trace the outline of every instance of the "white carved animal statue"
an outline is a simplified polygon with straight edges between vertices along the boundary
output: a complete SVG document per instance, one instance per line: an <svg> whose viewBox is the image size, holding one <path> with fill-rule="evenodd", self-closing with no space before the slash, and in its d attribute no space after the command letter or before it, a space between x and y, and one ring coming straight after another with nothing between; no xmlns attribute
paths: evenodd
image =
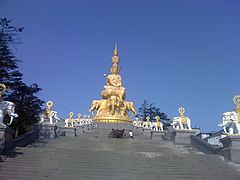
<svg viewBox="0 0 240 180"><path fill-rule="evenodd" d="M6 125L11 125L14 119L15 118L19 116L15 113L15 104L13 102L7 101L1 101L0 104L0 124L4 126L6 126L3 123L4 118L6 115L10 116L10 122Z"/></svg>
<svg viewBox="0 0 240 180"><path fill-rule="evenodd" d="M185 129L191 130L192 129L191 126L191 122L189 118L187 116L186 118L186 122L184 125L181 121L181 117L173 117L172 122L173 128L176 129L182 129L187 130Z"/></svg>
<svg viewBox="0 0 240 180"><path fill-rule="evenodd" d="M152 128L152 123L150 122L144 121L143 124L143 128Z"/></svg>
<svg viewBox="0 0 240 180"><path fill-rule="evenodd" d="M222 114L222 121L218 126L222 127L225 133L228 134L240 134L240 123L238 121L238 117L236 112L234 111L230 111L232 112L226 112Z"/></svg>
<svg viewBox="0 0 240 180"><path fill-rule="evenodd" d="M50 113L49 120L49 124L56 124L59 120L60 122L60 118L58 116L58 112L55 111L51 111ZM43 113L40 115L41 123L46 123L46 119L49 119L47 118L46 118L44 113Z"/></svg>
<svg viewBox="0 0 240 180"><path fill-rule="evenodd" d="M75 121L76 120L67 118L66 120L65 118L65 127L74 127Z"/></svg>
<svg viewBox="0 0 240 180"><path fill-rule="evenodd" d="M157 122L153 122L152 125L152 129L155 131L163 131L163 125L160 121L159 124Z"/></svg>

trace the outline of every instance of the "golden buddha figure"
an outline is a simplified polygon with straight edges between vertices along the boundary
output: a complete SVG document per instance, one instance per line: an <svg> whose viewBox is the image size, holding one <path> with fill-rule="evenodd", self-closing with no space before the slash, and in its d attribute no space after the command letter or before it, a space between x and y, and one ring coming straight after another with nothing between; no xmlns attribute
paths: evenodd
<svg viewBox="0 0 240 180"><path fill-rule="evenodd" d="M101 93L103 99L101 100L94 100L90 109L89 108L89 112L92 112L93 118L93 120L100 122L114 123L118 123L127 122L131 124L132 120L128 115L128 111L132 111L132 116L136 113L133 102L131 102L125 101L126 93L125 89L122 85L122 80L120 74L119 76L120 71L120 67L118 65L120 61L120 59L118 56L118 51L117 47L115 47L114 52L112 59L112 65L110 69L111 74L107 76L108 75L103 75L108 78L106 80L106 85L105 85L103 90ZM93 114L96 109L96 115Z"/></svg>
<svg viewBox="0 0 240 180"><path fill-rule="evenodd" d="M125 98L126 94L125 93L125 89L126 88L122 87L122 80L120 74L119 76L120 69L117 63L114 63L110 69L111 73L112 74L108 75L106 82L106 86L105 84L104 89L102 92L102 97L105 99L107 99L111 97L112 96L116 96L119 101L122 102Z"/></svg>

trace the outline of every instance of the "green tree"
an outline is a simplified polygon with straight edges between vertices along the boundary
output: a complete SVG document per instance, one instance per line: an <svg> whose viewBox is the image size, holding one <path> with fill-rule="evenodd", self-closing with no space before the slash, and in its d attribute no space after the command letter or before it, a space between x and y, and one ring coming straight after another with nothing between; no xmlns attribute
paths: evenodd
<svg viewBox="0 0 240 180"><path fill-rule="evenodd" d="M19 38L18 34L23 31L24 28L18 28L11 25L12 21L5 18L0 18L0 83L5 84L8 88L7 92L4 97L4 99L14 102L16 106L15 111L19 116L14 122L11 127L19 130L19 134L25 133L27 131L31 129L31 127L39 121L39 114L42 110L41 106L45 103L39 98L35 95L41 90L36 83L29 86L23 82L23 74L19 70L18 65L21 61L16 58L13 53L13 49L16 49L16 46L19 42Z"/></svg>
<svg viewBox="0 0 240 180"><path fill-rule="evenodd" d="M138 114L136 115L140 118L141 118L145 121L147 116L149 116L151 121L155 121L155 117L158 116L159 116L161 120L170 120L166 117L168 116L163 112L160 111L160 108L156 107L154 104L154 103L149 104L145 99L143 103L138 109Z"/></svg>

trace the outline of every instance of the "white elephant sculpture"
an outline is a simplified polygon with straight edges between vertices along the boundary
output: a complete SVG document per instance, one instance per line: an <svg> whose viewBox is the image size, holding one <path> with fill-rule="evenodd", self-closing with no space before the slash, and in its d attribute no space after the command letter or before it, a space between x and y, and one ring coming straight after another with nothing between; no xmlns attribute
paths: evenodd
<svg viewBox="0 0 240 180"><path fill-rule="evenodd" d="M143 124L143 128L152 128L152 126L151 122L144 121Z"/></svg>
<svg viewBox="0 0 240 180"><path fill-rule="evenodd" d="M186 123L183 124L181 121L181 117L173 117L172 122L173 128L176 129L180 129L187 130L185 129L191 130L192 128L191 127L191 123L190 118L186 117L185 116L186 120Z"/></svg>
<svg viewBox="0 0 240 180"><path fill-rule="evenodd" d="M1 101L0 104L0 124L4 126L7 126L4 124L3 123L4 118L6 115L10 116L10 121L7 125L11 125L14 119L15 118L19 116L15 113L15 104L13 102L7 101Z"/></svg>
<svg viewBox="0 0 240 180"><path fill-rule="evenodd" d="M72 119L69 118L65 119L65 127L74 127L76 123L75 124L75 119Z"/></svg>
<svg viewBox="0 0 240 180"><path fill-rule="evenodd" d="M160 121L158 125L158 122L152 122L151 124L151 128L155 131L163 131L163 125Z"/></svg>
<svg viewBox="0 0 240 180"><path fill-rule="evenodd" d="M228 134L240 134L240 123L238 121L238 116L236 112L234 111L229 111L231 112L226 112L222 114L222 121L218 126L222 127L225 133Z"/></svg>
<svg viewBox="0 0 240 180"><path fill-rule="evenodd" d="M39 122L44 123L48 123L48 118L49 120L49 124L56 124L59 120L60 122L60 118L58 116L58 112L54 111L51 111L49 116L47 119L44 113L43 112L40 116L41 121Z"/></svg>

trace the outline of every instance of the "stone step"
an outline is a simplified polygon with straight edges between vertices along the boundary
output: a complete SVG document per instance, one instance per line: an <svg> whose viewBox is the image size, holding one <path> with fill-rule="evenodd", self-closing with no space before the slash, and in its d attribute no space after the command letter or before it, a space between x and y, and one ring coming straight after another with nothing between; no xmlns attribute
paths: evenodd
<svg viewBox="0 0 240 180"><path fill-rule="evenodd" d="M93 129L85 133L75 137L62 137L48 141L45 145L39 143L34 146L26 147L16 148L16 157L11 158L7 158L5 162L0 163L0 180L17 179L17 180L24 179L45 179L43 180L52 179L99 179L124 179L128 180L135 179L175 179L179 180L184 179L215 179L222 180L229 179L236 180L240 177L236 170L221 160L219 156L211 155L207 155L192 153L182 146L177 146L172 143L164 141L145 139L141 137L141 133L137 134L138 139L118 139L106 138L107 130Z"/></svg>

